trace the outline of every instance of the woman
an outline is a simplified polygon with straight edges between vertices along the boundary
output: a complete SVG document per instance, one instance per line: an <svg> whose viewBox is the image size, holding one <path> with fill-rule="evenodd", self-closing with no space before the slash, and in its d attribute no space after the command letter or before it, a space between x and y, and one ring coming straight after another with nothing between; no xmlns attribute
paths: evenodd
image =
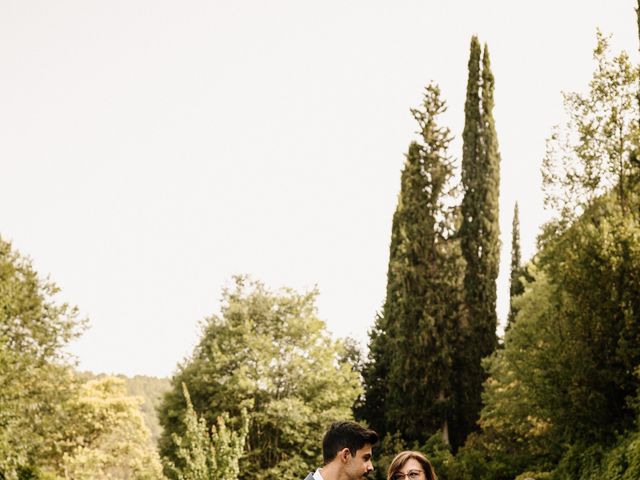
<svg viewBox="0 0 640 480"><path fill-rule="evenodd" d="M387 480L437 480L437 477L431 464L424 454L416 451L405 451L398 454L391 463L388 469L387 476Z"/></svg>

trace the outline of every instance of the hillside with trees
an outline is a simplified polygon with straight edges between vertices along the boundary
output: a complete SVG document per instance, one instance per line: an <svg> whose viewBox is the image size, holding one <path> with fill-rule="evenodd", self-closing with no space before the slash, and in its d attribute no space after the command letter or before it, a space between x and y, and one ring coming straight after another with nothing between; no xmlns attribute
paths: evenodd
<svg viewBox="0 0 640 480"><path fill-rule="evenodd" d="M130 377L120 374L116 375L98 374L84 371L76 374L83 381L108 378L109 377L120 379L125 387L127 395L133 397L137 398L140 404L140 410L146 426L149 430L151 434L151 441L152 445L156 446L162 431L159 421L157 411L163 395L169 391L170 387L170 383L169 379L142 375L137 375Z"/></svg>

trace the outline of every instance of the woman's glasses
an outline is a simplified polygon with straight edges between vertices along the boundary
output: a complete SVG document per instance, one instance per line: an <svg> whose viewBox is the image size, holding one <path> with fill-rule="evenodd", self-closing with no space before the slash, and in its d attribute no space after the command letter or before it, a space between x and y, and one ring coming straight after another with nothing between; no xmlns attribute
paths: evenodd
<svg viewBox="0 0 640 480"><path fill-rule="evenodd" d="M406 473L397 473L393 476L394 480L418 480L420 479L423 472L422 470L412 470Z"/></svg>

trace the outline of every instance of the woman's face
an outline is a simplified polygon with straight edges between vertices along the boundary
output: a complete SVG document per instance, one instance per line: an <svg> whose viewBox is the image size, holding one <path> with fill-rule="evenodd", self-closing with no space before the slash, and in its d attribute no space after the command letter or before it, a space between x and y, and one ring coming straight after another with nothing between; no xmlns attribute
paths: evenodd
<svg viewBox="0 0 640 480"><path fill-rule="evenodd" d="M424 470L421 464L416 459L410 458L404 464L397 472L394 477L398 479L407 480L423 480L425 477L426 479Z"/></svg>

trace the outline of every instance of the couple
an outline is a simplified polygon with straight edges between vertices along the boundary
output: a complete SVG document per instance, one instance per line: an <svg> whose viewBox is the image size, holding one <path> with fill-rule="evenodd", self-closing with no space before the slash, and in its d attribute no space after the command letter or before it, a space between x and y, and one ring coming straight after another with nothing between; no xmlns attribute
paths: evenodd
<svg viewBox="0 0 640 480"><path fill-rule="evenodd" d="M322 445L324 465L314 473L307 476L305 480L353 480L366 479L369 473L373 471L372 456L372 447L378 440L378 433L351 421L341 421L331 424L324 436ZM438 480L429 460L422 453L413 451L406 451L398 454L390 464L387 474L387 480Z"/></svg>

